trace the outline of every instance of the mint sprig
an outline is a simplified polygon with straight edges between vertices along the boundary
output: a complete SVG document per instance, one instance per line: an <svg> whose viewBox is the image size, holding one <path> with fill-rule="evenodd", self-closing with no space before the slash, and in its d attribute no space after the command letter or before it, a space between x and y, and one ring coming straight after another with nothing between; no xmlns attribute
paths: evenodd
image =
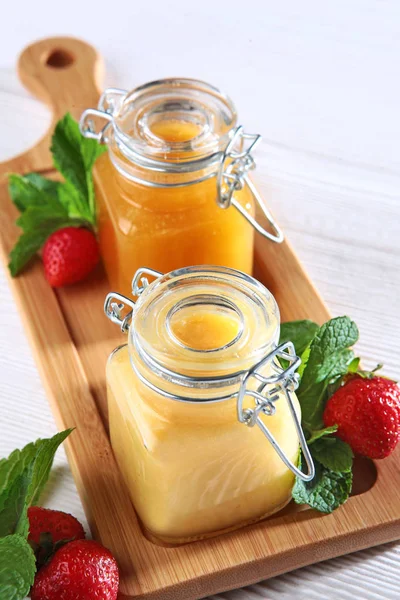
<svg viewBox="0 0 400 600"><path fill-rule="evenodd" d="M292 494L296 503L305 503L322 512L329 513L346 501L351 491L353 454L350 446L335 436L338 426L325 427L322 417L327 401L340 385L347 374L358 372L359 361L351 348L358 339L358 328L348 317L338 317L327 322L321 327L307 320L284 323L281 330L281 343L291 339L302 362L298 371L301 378L297 393L302 413L302 424L316 469L316 475L310 483L297 478Z"/></svg>
<svg viewBox="0 0 400 600"><path fill-rule="evenodd" d="M56 451L60 445L73 430L70 429L59 433L48 439L41 439L29 444L22 449L13 451L8 458L0 460L0 600L21 600L27 595L32 584L36 570L34 553L27 541L29 530L29 522L27 514L29 506L37 503L49 476Z"/></svg>
<svg viewBox="0 0 400 600"><path fill-rule="evenodd" d="M52 139L51 150L55 167L64 178L64 182L57 182L35 173L25 175L11 174L9 178L9 191L11 199L21 213L17 223L23 232L10 254L9 270L12 276L16 276L40 249L51 234L57 230L67 226L96 228L95 196L92 172L95 161L107 149L95 140L84 138L80 133L78 124L68 112L57 124Z"/></svg>

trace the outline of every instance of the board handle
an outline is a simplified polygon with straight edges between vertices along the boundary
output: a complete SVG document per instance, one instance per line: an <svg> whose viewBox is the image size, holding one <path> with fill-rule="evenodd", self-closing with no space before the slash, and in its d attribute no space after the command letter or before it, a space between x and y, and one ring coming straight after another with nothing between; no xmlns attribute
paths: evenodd
<svg viewBox="0 0 400 600"><path fill-rule="evenodd" d="M87 43L77 39L68 37L56 37L41 40L33 43L24 49L18 60L18 74L25 87L52 109L54 123L68 111L78 120L84 109L97 103L104 70L102 58L92 46Z"/></svg>
<svg viewBox="0 0 400 600"><path fill-rule="evenodd" d="M33 171L46 172L54 168L50 150L51 138L56 122L68 111L78 120L85 109L92 106L96 106L103 86L104 66L102 58L94 48L86 42L70 37L56 37L43 39L33 43L24 49L19 57L17 66L20 79L26 88L35 96L49 106L52 117L49 129L46 133L35 145L18 156L0 163L0 184L6 174L17 170L21 174Z"/></svg>

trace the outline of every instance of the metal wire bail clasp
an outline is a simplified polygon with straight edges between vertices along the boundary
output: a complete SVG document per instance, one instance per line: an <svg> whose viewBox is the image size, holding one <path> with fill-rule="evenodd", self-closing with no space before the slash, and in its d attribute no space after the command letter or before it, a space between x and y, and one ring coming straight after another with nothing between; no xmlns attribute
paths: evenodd
<svg viewBox="0 0 400 600"><path fill-rule="evenodd" d="M129 330L132 318L133 310L135 303L134 301L121 294L115 292L111 292L106 297L104 308L105 315L114 323L120 326L122 332L125 333ZM132 309L124 315L124 310L127 305Z"/></svg>
<svg viewBox="0 0 400 600"><path fill-rule="evenodd" d="M284 239L283 233L271 214L265 206L257 190L251 181L248 176L248 172L256 167L255 162L251 154L252 151L262 138L257 134L248 134L243 131L243 126L238 126L235 131L223 154L217 176L217 201L220 207L225 209L234 206L249 223L264 237L276 243L281 243ZM246 185L247 185L274 233L270 233L259 224L242 206L236 199L234 195L235 191L241 190Z"/></svg>
<svg viewBox="0 0 400 600"><path fill-rule="evenodd" d="M298 477L305 481L311 481L315 475L315 467L305 439L297 413L291 396L297 388L299 383L299 375L295 372L302 361L296 355L294 347L290 341L279 346L260 361L248 371L242 380L237 399L237 412L238 420L250 427L257 425L267 438L285 465ZM261 413L268 416L274 415L276 408L275 403L280 400L282 392L284 394L295 426L300 445L307 467L307 472L303 473L286 455L260 416ZM254 397L255 401L255 408L243 408L244 400L246 396ZM248 388L248 384L253 377L259 384L256 390ZM265 376L261 373L268 364L273 375ZM280 360L284 361L288 366L282 367Z"/></svg>
<svg viewBox="0 0 400 600"><path fill-rule="evenodd" d="M132 321L133 310L135 306L136 302L121 294L116 292L110 292L106 297L104 307L105 315L114 323L120 326L122 332L125 333L128 331ZM132 281L132 294L138 298L148 286L149 282L146 275L158 278L163 275L161 272L146 268L141 268L136 271ZM124 314L124 310L126 306L130 307L130 311Z"/></svg>
<svg viewBox="0 0 400 600"><path fill-rule="evenodd" d="M106 134L109 127L113 121L113 117L120 107L123 101L127 95L127 91L117 88L107 88L100 98L97 109L88 109L83 112L80 119L79 126L81 134L86 138L95 139L101 143L107 143L107 139ZM96 130L96 123L106 120L106 122L100 130Z"/></svg>
<svg viewBox="0 0 400 600"><path fill-rule="evenodd" d="M132 294L135 296L140 296L143 292L149 285L149 282L146 276L149 276L157 278L161 277L164 274L154 269L144 267L137 270L132 280Z"/></svg>

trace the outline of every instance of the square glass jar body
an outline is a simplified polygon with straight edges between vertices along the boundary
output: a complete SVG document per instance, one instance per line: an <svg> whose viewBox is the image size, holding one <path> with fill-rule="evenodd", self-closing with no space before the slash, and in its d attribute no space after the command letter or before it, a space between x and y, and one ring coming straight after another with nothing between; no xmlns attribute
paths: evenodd
<svg viewBox="0 0 400 600"><path fill-rule="evenodd" d="M150 539L157 542L177 544L212 536L262 519L280 510L290 501L295 476L284 464L258 427L248 428L237 420L236 397L226 400L194 403L182 402L166 397L149 387L139 379L130 362L128 346L122 346L111 355L107 368L108 397L111 439L114 452L138 515ZM282 393L273 416L261 416L275 438L292 462L297 463L299 448L298 440L286 401ZM299 415L298 400L293 393L292 397Z"/></svg>

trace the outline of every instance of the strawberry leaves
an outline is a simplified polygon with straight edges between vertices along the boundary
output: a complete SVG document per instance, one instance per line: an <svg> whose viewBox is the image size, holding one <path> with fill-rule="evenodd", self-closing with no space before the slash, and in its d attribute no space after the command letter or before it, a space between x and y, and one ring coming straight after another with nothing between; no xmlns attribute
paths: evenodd
<svg viewBox="0 0 400 600"><path fill-rule="evenodd" d="M94 140L84 138L80 133L79 127L70 114L66 114L56 125L51 148L54 164L64 178L64 182L56 182L33 172L24 176L13 174L9 175L9 191L11 199L21 213L16 223L23 231L10 255L9 269L12 276L17 276L43 245L49 236L57 230L67 226L79 227L83 226L94 229L96 224L95 198L92 171L96 159L106 150L106 146L101 146Z"/></svg>

